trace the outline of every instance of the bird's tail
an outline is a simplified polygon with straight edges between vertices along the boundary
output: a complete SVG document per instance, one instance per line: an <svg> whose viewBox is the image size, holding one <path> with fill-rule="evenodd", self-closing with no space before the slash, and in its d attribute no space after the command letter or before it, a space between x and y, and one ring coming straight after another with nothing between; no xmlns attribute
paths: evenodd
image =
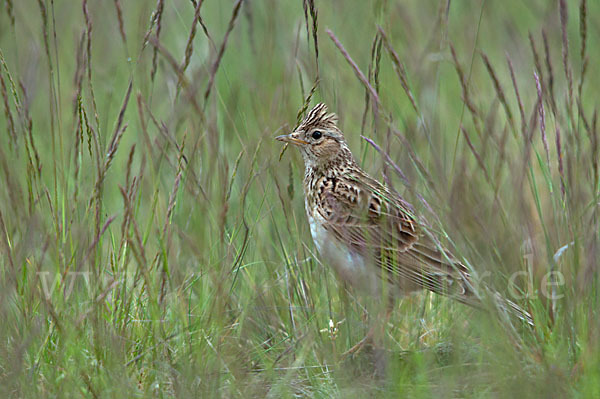
<svg viewBox="0 0 600 399"><path fill-rule="evenodd" d="M530 326L534 326L534 322L530 313L515 303L498 292L494 291L487 287L474 287L470 274L464 271L467 268L461 264L461 269L456 270L459 276L454 275L454 280L455 288L452 292L447 290L446 295L463 303L481 309L485 309L486 298L490 298L493 305L499 312L500 315L506 315L505 319L516 318L526 323Z"/></svg>
<svg viewBox="0 0 600 399"><path fill-rule="evenodd" d="M498 292L493 292L492 297L496 306L501 312L510 316L516 317L529 325L533 327L535 325L532 317L530 313L525 310L512 301L504 297Z"/></svg>
<svg viewBox="0 0 600 399"><path fill-rule="evenodd" d="M453 257L450 252L437 245L434 250L428 252L419 259L425 267L420 270L418 281L419 286L471 306L482 309L489 308L486 303L492 302L494 307L498 310L500 315L506 315L517 318L531 326L535 326L530 314L515 303L487 287L474 283L477 279L472 276L471 272L467 266ZM420 252L415 257L423 252L423 248L419 247Z"/></svg>

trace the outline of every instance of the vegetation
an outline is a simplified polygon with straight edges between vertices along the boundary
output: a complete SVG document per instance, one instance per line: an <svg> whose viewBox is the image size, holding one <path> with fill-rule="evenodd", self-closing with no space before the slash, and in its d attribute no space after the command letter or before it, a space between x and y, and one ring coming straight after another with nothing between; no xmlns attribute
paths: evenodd
<svg viewBox="0 0 600 399"><path fill-rule="evenodd" d="M105 1L3 0L0 16L0 318L0 396L5 397L468 397L600 397L599 295L600 219L599 143L596 88L600 86L600 2L591 1L345 1L211 0ZM292 129L306 106L322 100L338 113L341 126L364 168L405 195L485 282L532 312L536 327L501 324L491 314L422 292L396 303L383 337L386 367L378 365L381 349L367 348L351 357L342 354L364 337L373 319L371 307L385 298L368 298L338 283L329 266L319 263L304 214L301 159L295 151L285 151L272 137Z"/></svg>

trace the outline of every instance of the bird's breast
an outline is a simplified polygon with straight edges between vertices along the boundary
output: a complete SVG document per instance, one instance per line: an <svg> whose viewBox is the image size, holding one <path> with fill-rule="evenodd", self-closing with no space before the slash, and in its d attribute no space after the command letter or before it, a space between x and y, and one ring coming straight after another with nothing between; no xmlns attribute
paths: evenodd
<svg viewBox="0 0 600 399"><path fill-rule="evenodd" d="M321 258L325 264L332 267L340 279L357 288L372 294L377 294L380 290L380 280L370 267L371 267L363 256L353 251L347 244L342 242L332 233L325 228L326 220L312 207L307 202L306 209L312 237Z"/></svg>

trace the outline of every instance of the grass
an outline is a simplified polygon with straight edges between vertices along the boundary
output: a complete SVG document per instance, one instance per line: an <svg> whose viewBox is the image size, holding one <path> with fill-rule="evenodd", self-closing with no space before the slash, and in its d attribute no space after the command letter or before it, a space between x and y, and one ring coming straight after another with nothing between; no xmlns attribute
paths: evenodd
<svg viewBox="0 0 600 399"><path fill-rule="evenodd" d="M596 397L600 394L599 299L598 268L600 236L597 105L600 5L590 1L370 2L234 1L87 2L5 0L0 18L0 166L0 390L2 397L459 397ZM272 137L293 128L303 108L322 100L339 114L342 129L364 168L396 188L425 215L441 236L488 284L530 310L537 326L510 330L488 314L423 292L397 302L383 340L388 364L382 376L372 349L346 358L341 354L361 339L369 328L368 315L382 298L366 298L341 284L316 255L304 215L301 159L293 150L283 153Z"/></svg>

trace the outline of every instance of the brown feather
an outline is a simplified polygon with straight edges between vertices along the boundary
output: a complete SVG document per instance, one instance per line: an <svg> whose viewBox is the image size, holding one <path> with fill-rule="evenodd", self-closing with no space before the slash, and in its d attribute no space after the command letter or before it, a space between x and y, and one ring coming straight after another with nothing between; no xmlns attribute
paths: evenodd
<svg viewBox="0 0 600 399"><path fill-rule="evenodd" d="M337 121L335 114L329 113L325 104L319 104L308 112L305 118L294 131L282 139L298 145L305 162L304 188L306 208L314 240L333 240L326 243L316 242L317 247L326 247L337 263L334 267L349 280L357 284L375 274L405 293L424 288L474 306L481 306L480 300L474 291L468 269L447 250L443 248L425 223L415 215L414 208L398 195L368 175L358 166L341 132L336 125ZM503 306L531 324L531 316L510 301L502 300ZM320 236L320 231L326 231L325 238ZM347 266L344 262L353 263Z"/></svg>

